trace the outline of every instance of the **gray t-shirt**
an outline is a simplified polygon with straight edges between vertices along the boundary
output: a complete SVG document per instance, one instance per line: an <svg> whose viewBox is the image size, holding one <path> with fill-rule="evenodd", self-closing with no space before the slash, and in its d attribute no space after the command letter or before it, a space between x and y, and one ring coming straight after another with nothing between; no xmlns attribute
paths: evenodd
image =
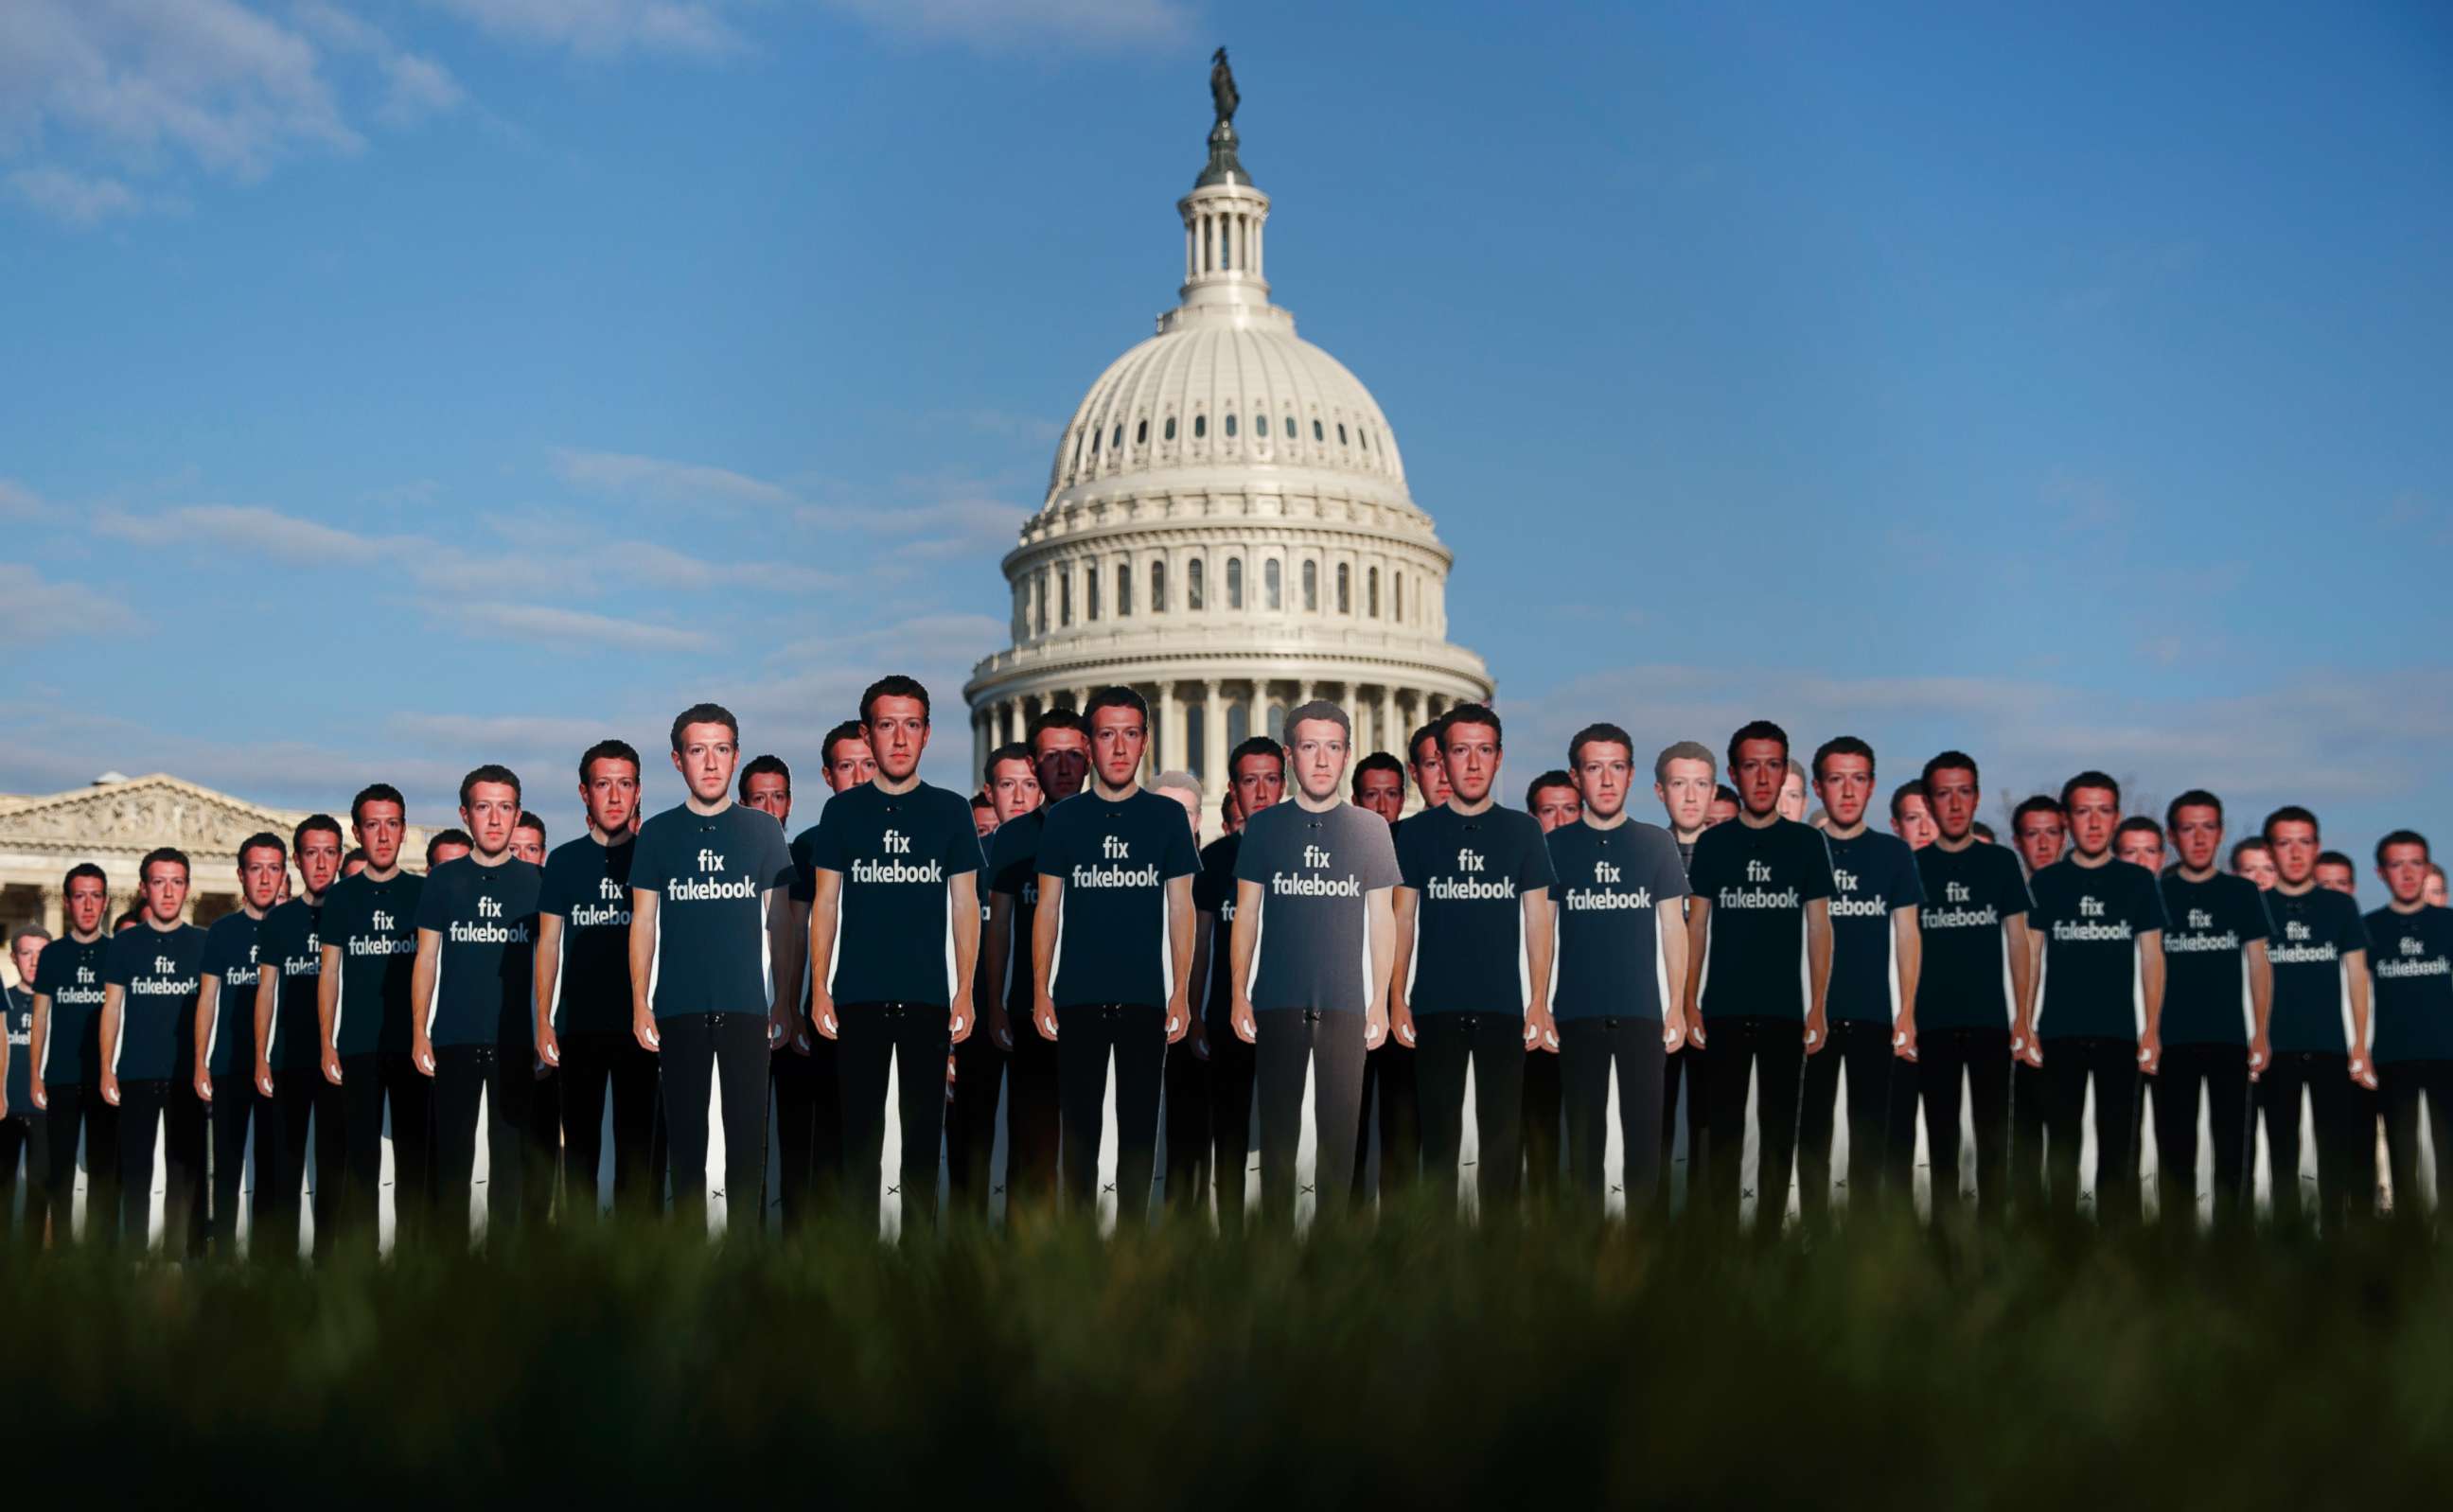
<svg viewBox="0 0 2453 1512"><path fill-rule="evenodd" d="M1402 881L1388 826L1377 814L1346 803L1317 814L1290 801L1260 811L1247 820L1236 864L1235 879L1256 883L1263 890L1247 996L1255 1011L1294 1007L1361 1013L1368 1007L1373 986L1366 908L1369 892L1393 887Z"/></svg>

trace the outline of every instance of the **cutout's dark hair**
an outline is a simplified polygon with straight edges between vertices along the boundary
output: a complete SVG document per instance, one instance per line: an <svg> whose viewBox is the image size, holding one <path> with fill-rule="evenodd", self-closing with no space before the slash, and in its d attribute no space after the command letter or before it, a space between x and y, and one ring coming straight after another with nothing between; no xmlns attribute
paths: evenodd
<svg viewBox="0 0 2453 1512"><path fill-rule="evenodd" d="M1634 757L1634 748L1631 738L1622 727L1608 722L1599 722L1586 726L1571 737L1567 748L1567 766L1571 770L1580 765L1583 748L1591 743L1617 744L1626 748L1630 765Z"/></svg>
<svg viewBox="0 0 2453 1512"><path fill-rule="evenodd" d="M535 812L523 809L515 822L513 828L514 832L523 829L532 830L538 835L541 845L548 839L548 833L545 822Z"/></svg>
<svg viewBox="0 0 2453 1512"><path fill-rule="evenodd" d="M2023 834L2025 819L2032 814L2048 814L2062 820L2066 826L2066 813L2060 802L2050 795L2035 794L2018 804L2012 812L2012 827L2014 835Z"/></svg>
<svg viewBox="0 0 2453 1512"><path fill-rule="evenodd" d="M1409 766L1419 762L1421 746L1426 739L1432 742L1436 753L1442 744L1440 738L1445 719L1445 715L1426 723L1415 729L1409 739L1406 746L1406 761Z"/></svg>
<svg viewBox="0 0 2453 1512"><path fill-rule="evenodd" d="M2165 838L2165 832L2162 824L2150 817L2143 815L2132 815L2123 820L2116 829L2116 845L2119 836L2130 833L2153 833L2161 843Z"/></svg>
<svg viewBox="0 0 2453 1512"><path fill-rule="evenodd" d="M2381 866L2384 864L2386 848L2398 846L2417 845L2423 851L2423 858L2432 863L2432 850L2424 836L2412 829L2401 828L2388 833L2378 842L2376 848L2376 863Z"/></svg>
<svg viewBox="0 0 2453 1512"><path fill-rule="evenodd" d="M389 803L401 808L405 821L407 806L405 798L397 787L386 783L375 783L363 787L352 799L349 809L353 826L363 825L363 809L369 803Z"/></svg>
<svg viewBox="0 0 2453 1512"><path fill-rule="evenodd" d="M187 853L175 847L165 846L151 849L141 859L138 870L140 884L150 882L150 871L156 863L176 863L188 877L192 878L192 867Z"/></svg>
<svg viewBox="0 0 2453 1512"><path fill-rule="evenodd" d="M1738 765L1740 747L1747 742L1775 741L1782 746L1784 763L1789 758L1790 739L1783 727L1768 720L1757 719L1743 726L1731 736L1727 748L1728 765L1733 768Z"/></svg>
<svg viewBox="0 0 2453 1512"><path fill-rule="evenodd" d="M269 848L274 851L278 860L286 865L289 854L289 848L277 834L268 831L260 831L247 838L237 846L235 854L239 868L244 871L247 854L251 850Z"/></svg>
<svg viewBox="0 0 2453 1512"><path fill-rule="evenodd" d="M1070 708L1051 706L1030 718L1026 734L1026 742L1036 755L1040 734L1051 729L1069 730L1083 734L1087 742L1088 732L1087 724L1080 713Z"/></svg>
<svg viewBox="0 0 2453 1512"><path fill-rule="evenodd" d="M2356 865L2352 858L2343 852L2328 849L2321 852L2315 861L2318 865L2338 865L2356 873Z"/></svg>
<svg viewBox="0 0 2453 1512"><path fill-rule="evenodd" d="M736 717L723 706L709 702L702 702L689 706L675 717L670 729L670 741L673 753L679 755L684 747L684 731L691 725L710 724L724 726L736 746L739 740L739 726Z"/></svg>
<svg viewBox="0 0 2453 1512"><path fill-rule="evenodd" d="M774 774L783 778L787 794L790 794L792 782L788 766L780 756L768 752L753 758L740 768L737 779L737 795L744 804L748 801L748 779L754 775Z"/></svg>
<svg viewBox="0 0 2453 1512"><path fill-rule="evenodd" d="M1458 725L1472 725L1486 726L1492 729L1495 746L1504 749L1504 731L1499 714L1486 705L1475 703L1457 705L1446 712L1440 720L1440 745L1444 751L1446 730Z"/></svg>
<svg viewBox="0 0 2453 1512"><path fill-rule="evenodd" d="M869 685L861 697L859 705L861 722L866 726L872 722L874 705L879 699L889 697L911 699L919 703L923 710L924 725L928 722L930 711L929 696L925 686L915 679L904 674L890 674Z"/></svg>
<svg viewBox="0 0 2453 1512"><path fill-rule="evenodd" d="M2322 835L2322 828L2314 813L2306 807L2296 805L2287 805L2274 810L2267 815L2259 832L2270 845L2277 825L2287 823L2305 823L2312 828L2312 835Z"/></svg>
<svg viewBox="0 0 2453 1512"><path fill-rule="evenodd" d="M2224 811L2221 800L2210 791L2193 788L2183 793L2171 801L2166 809L2165 822L2167 828L2177 828L2179 811L2185 807L2200 806L2210 807L2215 811L2218 823L2222 823Z"/></svg>
<svg viewBox="0 0 2453 1512"><path fill-rule="evenodd" d="M834 761L836 746L848 741L868 744L866 728L858 720L847 720L830 728L822 741L822 766L830 769Z"/></svg>
<svg viewBox="0 0 2453 1512"><path fill-rule="evenodd" d="M1869 778L1875 769L1876 760L1874 750L1865 740L1851 735L1842 735L1825 742L1813 754L1810 764L1810 773L1813 781L1823 781L1825 762L1827 758L1840 755L1861 756L1868 763Z"/></svg>
<svg viewBox="0 0 2453 1512"><path fill-rule="evenodd" d="M344 845L346 840L339 822L329 814L315 813L301 821L293 829L290 843L292 854L303 852L305 839L309 834L316 832L330 832L334 837L336 845Z"/></svg>
<svg viewBox="0 0 2453 1512"><path fill-rule="evenodd" d="M1032 753L1027 744L1016 742L1000 746L989 753L984 765L982 778L985 784L993 785L996 768L1005 762L1019 761L1027 768L1035 768Z"/></svg>
<svg viewBox="0 0 2453 1512"><path fill-rule="evenodd" d="M1362 778L1366 772L1383 771L1393 773L1397 777L1400 793L1404 791L1406 782L1404 764L1392 754L1385 751L1374 751L1362 758L1354 765L1349 781L1349 793L1360 796Z"/></svg>
<svg viewBox="0 0 2453 1512"><path fill-rule="evenodd" d="M631 765L634 778L643 776L643 767L638 752L628 743L618 739L609 738L596 742L581 754L578 765L578 776L583 786L590 780L590 766L599 760L620 760Z"/></svg>
<svg viewBox="0 0 2453 1512"><path fill-rule="evenodd" d="M1243 761L1252 756L1265 756L1277 764L1282 781L1285 775L1286 761L1285 749L1278 742L1265 735L1256 735L1237 744L1229 753L1227 761L1228 785L1230 792L1233 781Z"/></svg>
<svg viewBox="0 0 2453 1512"><path fill-rule="evenodd" d="M1093 694L1081 711L1086 728L1096 713L1104 708L1116 707L1129 708L1140 716L1146 732L1149 726L1149 711L1147 702L1139 692L1128 686L1118 685L1101 688Z"/></svg>
<svg viewBox="0 0 2453 1512"><path fill-rule="evenodd" d="M1535 808L1539 793L1546 788L1565 788L1576 794L1581 805L1582 795L1570 775L1566 770L1552 769L1540 774L1533 779L1526 789L1526 807L1529 812Z"/></svg>
<svg viewBox="0 0 2453 1512"><path fill-rule="evenodd" d="M1894 790L1889 801L1889 811L1892 822L1896 824L1903 818L1907 799L1916 798L1929 802L1923 779L1912 779L1898 786Z"/></svg>
<svg viewBox="0 0 2453 1512"><path fill-rule="evenodd" d="M426 858L429 871L435 865L434 856L442 846L454 844L473 849L473 838L466 831L455 826L439 831L429 837L426 849Z"/></svg>
<svg viewBox="0 0 2453 1512"><path fill-rule="evenodd" d="M82 878L91 878L103 885L105 899L109 896L109 879L103 868L97 864L87 862L74 865L64 874L63 890L64 895L72 889L73 883Z"/></svg>
<svg viewBox="0 0 2453 1512"><path fill-rule="evenodd" d="M522 798L521 784L516 774L501 764L488 763L472 769L462 779L458 793L460 806L464 809L468 806L474 786L482 784L508 786L512 789L515 803Z"/></svg>
<svg viewBox="0 0 2453 1512"><path fill-rule="evenodd" d="M1936 773L1943 770L1966 769L1980 791L1982 786L1981 771L1975 759L1964 751L1951 749L1937 754L1925 763L1920 774L1920 785L1929 784Z"/></svg>
<svg viewBox="0 0 2453 1512"><path fill-rule="evenodd" d="M2060 802L2065 813L2070 806L2075 793L2083 789L2103 789L2111 792L2116 806L2121 803L2121 790L2119 783L2107 774L2095 769L2082 772L2068 780L2061 789Z"/></svg>
<svg viewBox="0 0 2453 1512"><path fill-rule="evenodd" d="M1735 789L1727 784L1716 784L1712 803L1725 803L1743 808L1743 803Z"/></svg>

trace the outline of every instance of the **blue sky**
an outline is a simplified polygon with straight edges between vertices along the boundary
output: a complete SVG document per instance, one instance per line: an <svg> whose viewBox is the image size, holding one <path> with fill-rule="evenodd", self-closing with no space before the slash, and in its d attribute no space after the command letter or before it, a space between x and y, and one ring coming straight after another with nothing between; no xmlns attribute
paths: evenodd
<svg viewBox="0 0 2453 1512"><path fill-rule="evenodd" d="M157 767L281 805L336 805L369 777L399 780L430 818L468 765L505 758L554 794L577 748L607 730L651 748L674 706L705 694L741 709L747 745L802 761L875 671L915 669L947 700L1004 629L999 557L1044 491L1051 440L1088 382L1171 300L1181 251L1172 205L1201 163L1208 49L1235 50L1246 165L1274 198L1270 274L1305 330L1371 385L1404 442L1412 488L1458 554L1450 623L1498 674L1521 780L1587 718L1616 718L1650 744L1779 717L1803 743L1855 730L1900 774L1944 743L1974 750L2003 800L2099 764L2156 800L2204 782L2247 814L2297 798L2361 847L2395 822L2453 833L2453 686L2443 586L2453 556L2453 27L2431 6L2136 8L1533 7L1220 4L1167 0L12 0L0 10L0 788L27 792ZM933 778L961 782L967 731L950 719Z"/></svg>

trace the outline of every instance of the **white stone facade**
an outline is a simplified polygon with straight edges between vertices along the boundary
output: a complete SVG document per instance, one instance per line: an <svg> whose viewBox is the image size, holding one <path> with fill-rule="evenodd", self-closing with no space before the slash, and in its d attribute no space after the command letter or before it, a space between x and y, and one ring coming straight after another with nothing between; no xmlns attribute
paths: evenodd
<svg viewBox="0 0 2453 1512"><path fill-rule="evenodd" d="M1358 751L1402 751L1409 730L1454 704L1489 699L1493 686L1479 657L1446 641L1446 583L1453 558L1409 493L1393 431L1367 389L1331 356L1296 336L1292 314L1269 302L1264 257L1269 200L1237 173L1196 189L1177 205L1186 231L1181 304L1158 318L1156 333L1122 355L1093 385L1060 438L1046 501L1002 565L1010 588L1010 647L980 662L965 690L973 721L974 778L990 748L1023 737L1030 717L1049 706L1079 706L1095 688L1121 683L1140 689L1154 712L1150 768L1187 767L1201 776L1213 805L1223 791L1226 751L1249 733L1277 733L1286 709L1315 696L1335 700L1354 718Z"/></svg>

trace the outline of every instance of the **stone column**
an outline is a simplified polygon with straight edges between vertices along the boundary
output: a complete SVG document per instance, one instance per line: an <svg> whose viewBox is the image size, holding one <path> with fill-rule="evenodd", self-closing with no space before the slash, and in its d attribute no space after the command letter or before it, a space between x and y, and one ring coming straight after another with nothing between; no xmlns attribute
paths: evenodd
<svg viewBox="0 0 2453 1512"><path fill-rule="evenodd" d="M1230 779L1226 767L1227 746L1226 722L1220 681L1213 677L1203 682L1204 754L1201 772L1205 785L1223 794Z"/></svg>
<svg viewBox="0 0 2453 1512"><path fill-rule="evenodd" d="M42 926L52 940L65 939L65 892L62 887L46 885L40 888L41 915Z"/></svg>
<svg viewBox="0 0 2453 1512"><path fill-rule="evenodd" d="M1389 686L1382 684L1377 702L1377 714L1379 744L1377 748L1385 749L1406 761L1410 755L1401 748L1406 733L1398 725L1394 691Z"/></svg>
<svg viewBox="0 0 2453 1512"><path fill-rule="evenodd" d="M1190 764L1186 759L1182 708L1177 700L1174 682L1163 679L1157 686L1158 699L1157 723L1160 738L1153 743L1151 764L1154 771L1165 770L1172 766L1188 767Z"/></svg>

